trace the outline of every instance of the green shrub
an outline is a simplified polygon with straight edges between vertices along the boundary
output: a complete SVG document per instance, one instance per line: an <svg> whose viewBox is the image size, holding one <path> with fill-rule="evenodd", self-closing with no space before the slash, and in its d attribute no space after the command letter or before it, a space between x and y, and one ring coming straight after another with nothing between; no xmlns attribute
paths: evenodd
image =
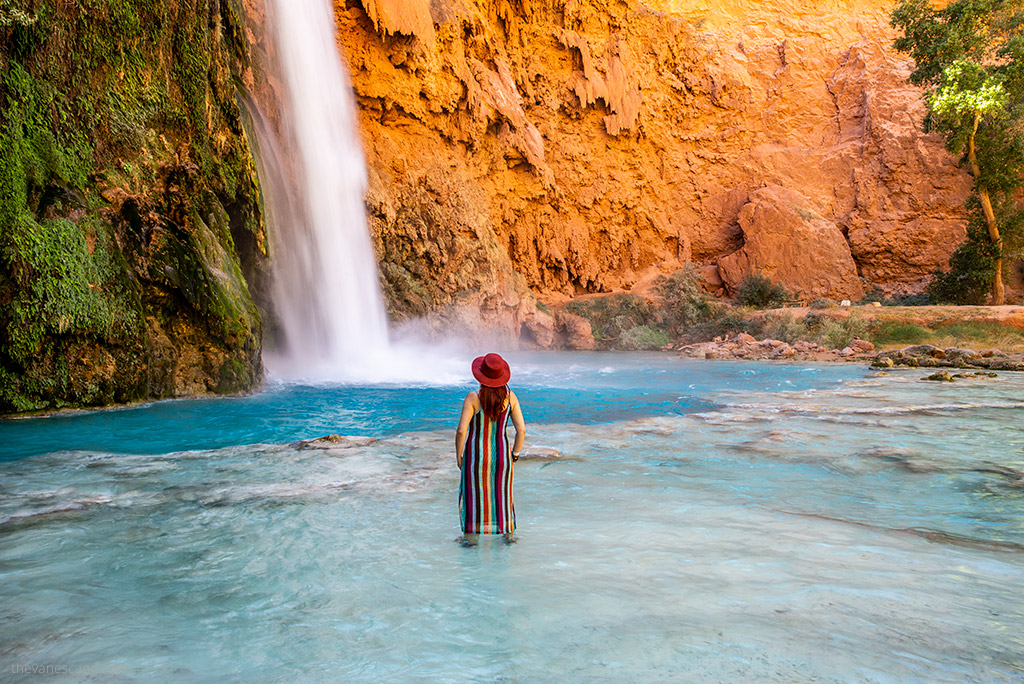
<svg viewBox="0 0 1024 684"><path fill-rule="evenodd" d="M621 334L615 348L628 351L645 350L656 350L662 348L671 342L671 338L664 330L647 325L633 327Z"/></svg>
<svg viewBox="0 0 1024 684"><path fill-rule="evenodd" d="M634 327L655 324L656 315L651 306L643 297L633 294L616 294L612 295L573 300L564 307L566 311L583 317L590 322L595 338L599 340L616 338L624 332Z"/></svg>
<svg viewBox="0 0 1024 684"><path fill-rule="evenodd" d="M806 339L816 342L831 349L841 349L847 346L856 338L866 339L870 336L871 326L869 322L859 316L852 315L846 318L839 319L819 313L811 312L804 317L803 322L808 332Z"/></svg>
<svg viewBox="0 0 1024 684"><path fill-rule="evenodd" d="M926 306L935 303L932 296L928 293L897 295L893 297L886 297L884 291L876 285L872 287L862 299L857 303L862 304L868 304L877 302L884 306Z"/></svg>
<svg viewBox="0 0 1024 684"><path fill-rule="evenodd" d="M823 321L820 329L815 337L817 342L830 349L841 349L846 347L856 338L864 338L868 336L870 331L870 323L856 316L851 316L847 318L839 320L828 318Z"/></svg>
<svg viewBox="0 0 1024 684"><path fill-rule="evenodd" d="M866 293L862 299L857 303L862 305L866 304L870 304L874 302L883 302L886 298L885 293L879 286L873 285Z"/></svg>
<svg viewBox="0 0 1024 684"><path fill-rule="evenodd" d="M759 325L748 318L749 310L737 310L727 305L711 303L711 313L707 320L700 323L690 330L688 337L694 342L709 341L717 337L742 333L759 334Z"/></svg>
<svg viewBox="0 0 1024 684"><path fill-rule="evenodd" d="M700 277L691 264L687 264L683 269L668 277L660 276L655 283L654 290L660 301L660 325L674 336L679 336L698 324L707 320L712 316L713 308L699 284Z"/></svg>
<svg viewBox="0 0 1024 684"><path fill-rule="evenodd" d="M768 277L762 274L750 274L743 280L738 289L736 295L737 300L743 305L758 308L768 308L781 305L790 294L783 285L775 283Z"/></svg>
<svg viewBox="0 0 1024 684"><path fill-rule="evenodd" d="M922 326L911 323L886 322L877 327L872 337L874 343L881 346L888 346L893 345L902 346L926 343L931 337L931 332Z"/></svg>
<svg viewBox="0 0 1024 684"><path fill-rule="evenodd" d="M784 314L768 315L764 317L759 336L766 338L780 340L788 343L792 343L803 339L807 339L808 333L807 325L800 319Z"/></svg>
<svg viewBox="0 0 1024 684"><path fill-rule="evenodd" d="M935 303L932 296L927 292L922 293L901 295L882 301L883 306L928 306Z"/></svg>
<svg viewBox="0 0 1024 684"><path fill-rule="evenodd" d="M825 309L837 307L836 301L821 297L813 298L809 303L809 307L812 309Z"/></svg>
<svg viewBox="0 0 1024 684"><path fill-rule="evenodd" d="M949 270L935 270L928 285L928 295L937 302L960 305L982 305L986 302L994 277L992 251L992 245L969 239L958 247L951 257Z"/></svg>
<svg viewBox="0 0 1024 684"><path fill-rule="evenodd" d="M829 349L841 349L847 346L853 338L839 321L831 319L825 322L815 341Z"/></svg>

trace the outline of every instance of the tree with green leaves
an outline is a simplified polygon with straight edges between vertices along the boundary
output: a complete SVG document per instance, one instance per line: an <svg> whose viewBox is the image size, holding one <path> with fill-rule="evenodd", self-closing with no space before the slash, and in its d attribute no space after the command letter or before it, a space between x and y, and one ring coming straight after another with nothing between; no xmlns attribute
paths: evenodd
<svg viewBox="0 0 1024 684"><path fill-rule="evenodd" d="M899 0L891 18L892 25L904 33L894 44L896 49L911 56L916 64L909 81L928 87L925 96L928 107L925 129L942 133L949 150L967 161L984 218L992 264L991 295L994 306L1005 303L1002 273L1005 253L1003 236L1000 231L1001 218L994 208L993 195L1003 199L1011 198L1024 184L1024 8L1024 0L955 0L938 9L930 0ZM996 202L1002 206L1013 202Z"/></svg>

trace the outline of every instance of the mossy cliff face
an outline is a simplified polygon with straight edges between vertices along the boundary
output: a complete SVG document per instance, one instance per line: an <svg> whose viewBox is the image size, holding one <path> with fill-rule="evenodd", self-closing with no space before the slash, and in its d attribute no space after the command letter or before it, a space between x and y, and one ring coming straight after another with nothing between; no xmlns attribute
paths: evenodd
<svg viewBox="0 0 1024 684"><path fill-rule="evenodd" d="M256 283L266 267L266 244L257 182L234 83L253 79L241 7L236 0L85 0L75 3L41 0L16 3L0 0L0 259L0 413L247 390L261 379L261 321L242 270Z"/></svg>

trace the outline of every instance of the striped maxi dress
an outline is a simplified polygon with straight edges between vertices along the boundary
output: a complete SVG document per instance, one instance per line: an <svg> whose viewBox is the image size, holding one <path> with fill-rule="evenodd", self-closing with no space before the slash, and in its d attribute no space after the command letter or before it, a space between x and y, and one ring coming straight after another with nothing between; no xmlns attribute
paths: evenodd
<svg viewBox="0 0 1024 684"><path fill-rule="evenodd" d="M512 534L515 529L515 514L512 495L513 465L506 429L511 407L511 401L503 408L496 421L488 418L481 407L472 419L469 426L464 454L459 494L461 525L463 533L480 534Z"/></svg>

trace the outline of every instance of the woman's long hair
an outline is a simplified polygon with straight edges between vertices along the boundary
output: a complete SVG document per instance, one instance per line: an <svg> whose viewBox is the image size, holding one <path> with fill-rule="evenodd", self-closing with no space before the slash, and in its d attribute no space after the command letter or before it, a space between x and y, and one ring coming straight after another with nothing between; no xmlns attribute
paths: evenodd
<svg viewBox="0 0 1024 684"><path fill-rule="evenodd" d="M509 391L507 385L495 388L485 386L481 385L478 391L478 396L483 410L486 416L492 420L498 419L504 406Z"/></svg>

